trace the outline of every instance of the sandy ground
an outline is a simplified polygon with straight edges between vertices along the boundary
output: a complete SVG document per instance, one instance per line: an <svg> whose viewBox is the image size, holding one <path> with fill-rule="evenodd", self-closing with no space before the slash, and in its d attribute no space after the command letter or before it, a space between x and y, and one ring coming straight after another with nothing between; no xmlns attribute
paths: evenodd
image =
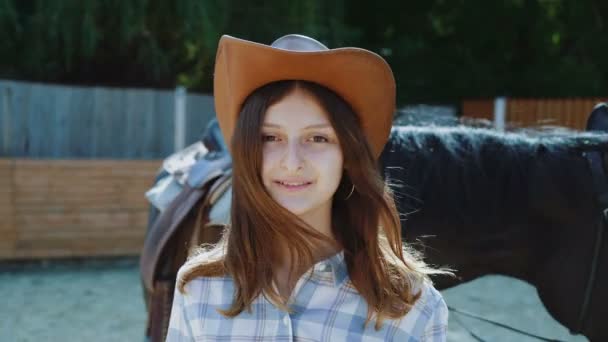
<svg viewBox="0 0 608 342"><path fill-rule="evenodd" d="M18 263L0 264L0 341L142 341L145 324L145 310L136 259L112 259L114 260L78 261L26 264ZM567 341L588 341L583 336L570 336L566 329L553 320L542 306L534 288L524 282L500 276L488 276L443 292L448 305L534 333ZM539 341L451 312L448 341L462 342L477 341L460 325L463 324L486 341Z"/></svg>

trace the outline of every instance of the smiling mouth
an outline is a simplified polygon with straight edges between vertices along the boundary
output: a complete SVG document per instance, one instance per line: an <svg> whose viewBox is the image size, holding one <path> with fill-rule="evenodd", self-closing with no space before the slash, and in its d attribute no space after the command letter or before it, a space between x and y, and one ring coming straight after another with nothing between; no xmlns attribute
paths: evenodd
<svg viewBox="0 0 608 342"><path fill-rule="evenodd" d="M308 187L313 183L311 182L289 182L275 181L274 183L276 184L283 189L285 189L291 191L295 191L307 188Z"/></svg>

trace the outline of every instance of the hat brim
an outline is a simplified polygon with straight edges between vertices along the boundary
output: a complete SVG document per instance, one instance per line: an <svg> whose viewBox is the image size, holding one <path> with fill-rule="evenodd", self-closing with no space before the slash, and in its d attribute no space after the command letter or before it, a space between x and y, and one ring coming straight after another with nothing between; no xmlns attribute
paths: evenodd
<svg viewBox="0 0 608 342"><path fill-rule="evenodd" d="M280 49L261 44L224 35L220 40L215 63L214 86L214 100L218 122L228 146L230 146L232 136L243 102L256 89L266 84L283 80L304 80L319 84L335 92L348 102L359 117L364 132L376 158L380 155L389 136L395 108L395 82L391 69L383 58L372 52L358 48L340 48L323 51L299 52Z"/></svg>

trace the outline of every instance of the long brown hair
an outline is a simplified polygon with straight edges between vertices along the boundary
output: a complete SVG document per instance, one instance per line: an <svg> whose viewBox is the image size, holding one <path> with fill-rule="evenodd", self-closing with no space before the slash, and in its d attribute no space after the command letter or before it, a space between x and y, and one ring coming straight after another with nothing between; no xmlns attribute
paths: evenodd
<svg viewBox="0 0 608 342"><path fill-rule="evenodd" d="M287 310L286 301L272 285L275 269L284 256L283 252L288 251L291 264L289 279L297 277L299 271L313 265L313 251L319 242L332 243L342 247L350 281L369 306L366 324L376 315L376 329L380 328L383 318L399 318L406 314L420 295L412 290L423 282L430 281L428 274L450 272L428 267L415 251L402 245L401 224L391 191L381 176L379 166L363 133L357 116L349 105L340 96L320 85L304 81L280 81L263 86L252 93L244 103L232 138L233 171L231 221L219 243L211 248L200 248L186 263L178 275L178 288L183 294L185 283L197 277L211 277L228 275L233 278L236 288L232 307L220 312L228 317L234 317L249 307L255 298L262 294L282 309ZM261 176L262 151L261 128L267 108L296 89L307 91L317 99L326 112L340 143L344 159L344 172L332 205L332 231L337 241L331 241L277 203L265 188ZM356 190L346 200L353 184Z"/></svg>

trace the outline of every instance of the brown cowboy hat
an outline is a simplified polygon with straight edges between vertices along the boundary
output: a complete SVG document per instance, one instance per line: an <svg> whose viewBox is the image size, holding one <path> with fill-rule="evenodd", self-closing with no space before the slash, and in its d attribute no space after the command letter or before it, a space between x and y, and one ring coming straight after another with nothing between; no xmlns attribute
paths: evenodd
<svg viewBox="0 0 608 342"><path fill-rule="evenodd" d="M353 109L358 115L375 157L379 157L390 133L395 106L396 89L395 82L391 69L384 59L378 55L365 49L349 47L333 49L329 49L321 43L309 37L291 34L279 38L269 46L224 35L220 40L215 63L214 92L215 107L218 121L228 147L244 100L256 89L266 84L282 80L304 80L319 84L335 92L351 105Z"/></svg>

